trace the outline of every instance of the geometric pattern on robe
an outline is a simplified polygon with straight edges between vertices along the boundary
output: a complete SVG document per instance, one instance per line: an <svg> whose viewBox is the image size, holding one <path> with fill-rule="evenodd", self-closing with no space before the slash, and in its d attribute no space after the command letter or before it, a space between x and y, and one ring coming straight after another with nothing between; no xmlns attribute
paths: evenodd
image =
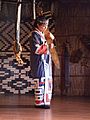
<svg viewBox="0 0 90 120"><path fill-rule="evenodd" d="M35 82L35 105L50 105L50 103L52 95L52 64L51 55L49 51L49 49L48 49L46 54L37 54L35 53L39 45L40 47L46 40L42 33L40 32L34 31L33 33L32 31L32 36L30 40L30 45L31 53L30 57L31 65L31 73L33 78Z"/></svg>

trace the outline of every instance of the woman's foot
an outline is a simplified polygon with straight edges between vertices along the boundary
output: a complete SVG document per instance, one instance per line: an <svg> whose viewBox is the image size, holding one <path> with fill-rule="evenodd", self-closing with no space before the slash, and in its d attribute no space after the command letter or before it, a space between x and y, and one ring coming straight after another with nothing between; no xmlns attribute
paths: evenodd
<svg viewBox="0 0 90 120"><path fill-rule="evenodd" d="M46 109L50 109L50 105L44 105L36 106L35 104L35 108L41 108Z"/></svg>
<svg viewBox="0 0 90 120"><path fill-rule="evenodd" d="M50 105L44 105L45 110L46 109L50 109Z"/></svg>

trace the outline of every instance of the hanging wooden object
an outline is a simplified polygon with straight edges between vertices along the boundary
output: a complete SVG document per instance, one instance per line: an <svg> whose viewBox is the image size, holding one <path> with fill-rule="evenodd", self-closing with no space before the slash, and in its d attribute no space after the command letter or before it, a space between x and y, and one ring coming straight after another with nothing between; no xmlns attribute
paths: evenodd
<svg viewBox="0 0 90 120"><path fill-rule="evenodd" d="M35 21L36 17L36 11L35 4L35 0L33 0L33 18Z"/></svg>
<svg viewBox="0 0 90 120"><path fill-rule="evenodd" d="M21 14L21 10L22 0L18 0L17 5L16 17L15 30L15 38L14 45L13 49L15 54L16 60L17 60L19 64L23 64L23 60L22 62L21 56L22 48L20 42L20 26Z"/></svg>

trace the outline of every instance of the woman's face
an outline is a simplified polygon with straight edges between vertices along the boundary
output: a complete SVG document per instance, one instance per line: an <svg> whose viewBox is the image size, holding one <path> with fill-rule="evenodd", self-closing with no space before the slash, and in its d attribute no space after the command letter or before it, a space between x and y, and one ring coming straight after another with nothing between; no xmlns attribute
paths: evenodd
<svg viewBox="0 0 90 120"><path fill-rule="evenodd" d="M42 32L45 32L48 27L48 22L47 20L45 24L38 25L40 24L37 25L39 30Z"/></svg>
<svg viewBox="0 0 90 120"><path fill-rule="evenodd" d="M43 32L47 29L48 25L42 24L43 25L38 25L38 29L42 32Z"/></svg>

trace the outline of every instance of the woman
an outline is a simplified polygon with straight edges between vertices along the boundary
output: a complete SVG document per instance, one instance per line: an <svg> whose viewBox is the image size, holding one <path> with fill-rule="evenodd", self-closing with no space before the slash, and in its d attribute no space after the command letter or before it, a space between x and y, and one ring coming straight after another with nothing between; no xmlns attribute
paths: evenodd
<svg viewBox="0 0 90 120"><path fill-rule="evenodd" d="M34 26L34 31L32 33L30 42L31 54L30 58L31 62L31 73L33 78L35 82L35 107L46 108L50 108L50 104L52 95L52 66L51 55L49 51L49 47L53 47L53 42L48 46L46 38L49 38L54 39L54 36L52 35L51 34L48 30L48 26L49 20L48 21L45 17L41 16L42 17L38 17L35 21Z"/></svg>

